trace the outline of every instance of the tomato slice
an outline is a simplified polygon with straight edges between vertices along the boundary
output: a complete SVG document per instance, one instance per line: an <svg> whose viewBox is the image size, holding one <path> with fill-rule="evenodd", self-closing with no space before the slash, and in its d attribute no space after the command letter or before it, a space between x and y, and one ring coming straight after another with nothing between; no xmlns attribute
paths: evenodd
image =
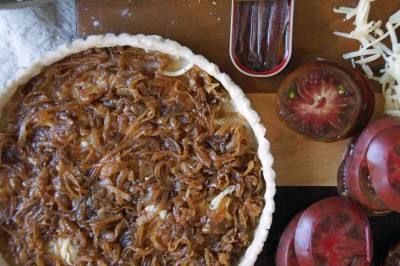
<svg viewBox="0 0 400 266"><path fill-rule="evenodd" d="M393 117L384 117L367 126L355 143L352 157L348 165L346 176L346 188L352 199L365 209L374 214L382 214L390 211L388 207L377 195L370 181L369 172L366 157L369 146L373 139L380 133L393 127L400 127L400 119Z"/></svg>
<svg viewBox="0 0 400 266"><path fill-rule="evenodd" d="M300 265L297 260L294 247L294 239L297 226L301 216L302 212L296 215L289 223L284 230L281 236L276 252L275 258L275 262L276 266L296 266Z"/></svg>
<svg viewBox="0 0 400 266"><path fill-rule="evenodd" d="M395 127L384 131L379 134L374 138L369 146L367 153L367 163L371 178L371 183L377 194L388 207L395 211L400 212L400 127Z"/></svg>
<svg viewBox="0 0 400 266"><path fill-rule="evenodd" d="M359 121L356 126L355 132L361 132L369 122L374 112L375 106L375 95L371 84L365 76L358 70L354 68L344 64L336 63L335 63L339 68L348 73L352 76L353 80L358 84L360 88L363 101L363 110L364 110L359 118Z"/></svg>
<svg viewBox="0 0 400 266"><path fill-rule="evenodd" d="M372 232L367 218L360 208L350 201L339 197L327 198L315 203L305 210L300 218L295 235L295 251L297 259L300 265L314 266L315 265L330 265L334 266L351 265L361 265L370 266L372 259Z"/></svg>
<svg viewBox="0 0 400 266"><path fill-rule="evenodd" d="M339 63L323 60L314 62L309 63L302 66L289 75L280 85L277 92L277 115L287 126L296 132L312 139L319 141L330 142L345 138L353 134L355 129L359 127L360 123L365 126L366 121L360 118L364 115L369 121L370 115L367 111L367 94L362 92L364 84L359 84L352 76L353 72L349 71L344 71L344 67L339 66Z"/></svg>

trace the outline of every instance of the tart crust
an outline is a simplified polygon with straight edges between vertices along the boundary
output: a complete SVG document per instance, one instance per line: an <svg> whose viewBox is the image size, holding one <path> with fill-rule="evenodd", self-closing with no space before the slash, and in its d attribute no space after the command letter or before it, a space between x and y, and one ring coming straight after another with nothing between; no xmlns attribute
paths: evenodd
<svg viewBox="0 0 400 266"><path fill-rule="evenodd" d="M228 92L231 98L231 102L236 111L242 114L247 120L255 135L258 145L258 153L262 166L266 189L264 194L265 204L263 211L261 215L259 224L255 230L253 240L243 256L239 260L238 265L253 265L262 249L267 237L272 221L272 215L275 209L275 206L273 198L275 194L275 173L272 168L273 162L273 157L270 151L270 142L265 138L266 129L260 122L260 117L252 108L250 102L246 97L242 90L233 82L227 74L221 72L217 66L202 56L194 54L189 48L182 46L176 42L154 35L135 35L123 34L119 35L109 34L97 35L90 36L86 39L78 39L68 45L61 45L54 50L47 53L40 58L34 61L26 68L20 70L14 79L9 80L4 88L0 88L0 109L1 111L20 85L27 83L30 79L37 75L46 67L72 54L78 53L91 48L95 48L121 46L131 46L144 49L149 52L156 51L170 55L180 60L181 59L198 66L219 81ZM0 253L0 265L7 265L4 261Z"/></svg>

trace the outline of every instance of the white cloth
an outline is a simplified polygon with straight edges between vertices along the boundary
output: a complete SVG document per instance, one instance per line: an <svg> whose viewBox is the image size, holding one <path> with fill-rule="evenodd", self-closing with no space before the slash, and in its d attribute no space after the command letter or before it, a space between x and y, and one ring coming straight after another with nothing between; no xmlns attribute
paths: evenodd
<svg viewBox="0 0 400 266"><path fill-rule="evenodd" d="M75 38L76 34L75 0L55 0L49 3L30 7L15 9L0 10L0 86L3 87L8 80L12 78L20 68L26 67L32 60L40 56L45 52L53 49L57 46L64 43L69 43Z"/></svg>
<svg viewBox="0 0 400 266"><path fill-rule="evenodd" d="M53 49L60 44L72 42L76 35L75 0L54 0L49 3L24 8L0 10L0 87L3 88L6 82L14 76L18 70L26 66L34 59L42 55L43 53ZM8 265L4 260L0 252L0 266Z"/></svg>

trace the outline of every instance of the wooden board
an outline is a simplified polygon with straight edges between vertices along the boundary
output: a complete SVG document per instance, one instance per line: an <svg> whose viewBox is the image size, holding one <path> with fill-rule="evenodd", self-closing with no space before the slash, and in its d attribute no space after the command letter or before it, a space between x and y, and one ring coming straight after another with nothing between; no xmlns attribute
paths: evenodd
<svg viewBox="0 0 400 266"><path fill-rule="evenodd" d="M333 13L333 8L343 5L353 6L359 1L355 0L331 0L322 2L313 0L295 0L294 16L293 53L288 66L276 76L268 78L252 78L241 73L232 65L229 53L229 45L231 6L232 1L228 0L115 0L76 0L77 22L78 37L85 37L92 34L102 34L108 32L116 33L147 34L155 34L172 39L190 48L196 53L201 54L219 66L222 71L227 73L246 92L274 92L282 79L295 68L309 61L319 58L331 59L346 62L342 57L343 53L349 52L359 47L357 42L333 35L333 30L350 32L353 27L352 22L344 22L342 15ZM375 1L370 17L384 19L400 8L400 2L396 0L388 0L383 2ZM379 90L376 83L374 89Z"/></svg>
<svg viewBox="0 0 400 266"><path fill-rule="evenodd" d="M268 130L268 137L271 142L271 149L275 159L274 168L277 174L276 184L286 186L293 185L308 186L315 185L336 186L336 169L348 140L328 144L315 142L294 134L281 123L275 114L274 93L278 84L291 70L300 65L316 58L326 58L346 62L341 58L342 53L347 52L358 45L354 41L336 37L331 33L335 30L348 31L352 28L351 23L343 22L342 16L332 12L333 7L346 4L351 5L358 2L341 0L328 1L322 5L318 1L308 0L295 1L293 56L288 66L281 74L271 78L254 78L245 75L236 70L231 62L228 51L229 43L231 1L225 0L176 0L172 1L154 0L150 1L118 0L111 1L101 0L76 0L77 20L77 29L79 37L85 37L91 34L101 34L109 32L118 34L124 32L135 34L156 34L173 39L189 47L195 52L203 55L216 64L247 92L252 104L261 117ZM379 13L381 17L386 17L400 7L399 1L388 1L377 6L372 15ZM382 99L378 96L377 114L382 114Z"/></svg>
<svg viewBox="0 0 400 266"><path fill-rule="evenodd" d="M276 172L276 184L279 186L336 186L336 172L344 150L349 141L348 139L331 143L322 143L307 139L299 135L294 133L284 125L279 120L275 112L275 94L269 93L246 93L247 96L253 104L253 108L260 114L263 124L267 127L267 136L271 144L271 151L274 157L274 169ZM383 115L382 111L383 107L383 98L381 94L376 94L376 111L372 120Z"/></svg>

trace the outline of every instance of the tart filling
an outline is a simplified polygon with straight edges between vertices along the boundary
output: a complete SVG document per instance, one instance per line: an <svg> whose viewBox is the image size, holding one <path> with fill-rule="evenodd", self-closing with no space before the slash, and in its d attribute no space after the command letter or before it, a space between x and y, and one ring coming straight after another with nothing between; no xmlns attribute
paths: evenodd
<svg viewBox="0 0 400 266"><path fill-rule="evenodd" d="M258 118L246 104L243 112L233 112L238 107L231 92L227 93L225 82L218 80L219 71L209 72L191 59L194 55L184 57L157 49L145 51L141 45L128 44L121 40L161 43L165 46L177 44L154 37L110 35L92 38L106 40L104 47L80 47L61 58L54 57L39 70L21 76L20 84L11 82L9 88L16 87L16 92L3 111L0 140L1 150L0 238L6 243L3 253L11 264L34 264L43 265L51 263L84 265L94 263L107 265L127 263L151 265L179 264L210 265L228 265L242 261L247 256L254 261L265 240L273 208L273 180L272 161L262 127L257 122ZM190 62L176 70L176 60L171 54Z"/></svg>

